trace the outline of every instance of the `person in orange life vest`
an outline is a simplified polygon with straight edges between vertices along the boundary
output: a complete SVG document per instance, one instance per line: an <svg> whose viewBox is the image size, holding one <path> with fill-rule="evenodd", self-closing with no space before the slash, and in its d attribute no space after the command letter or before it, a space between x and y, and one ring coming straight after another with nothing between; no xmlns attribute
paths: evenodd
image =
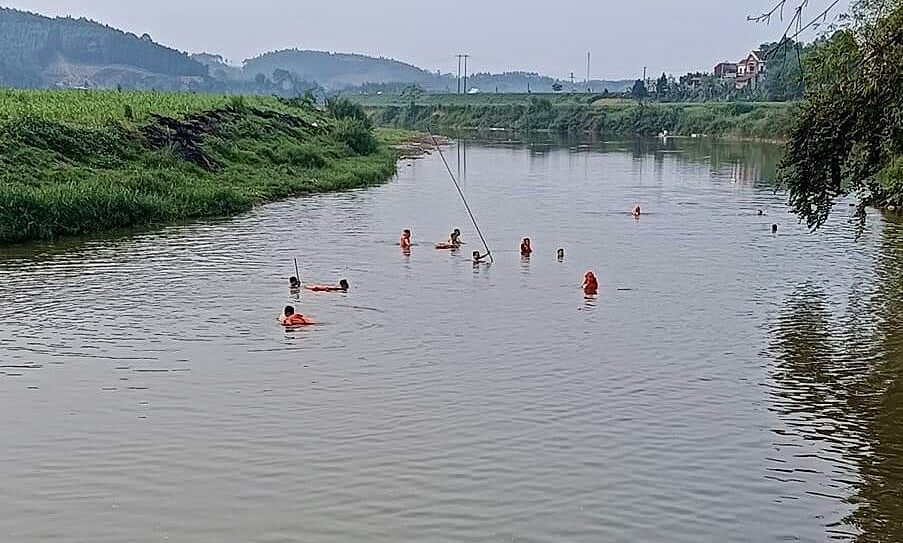
<svg viewBox="0 0 903 543"><path fill-rule="evenodd" d="M308 318L300 314L296 313L294 307L290 306L286 306L283 313L280 317L280 322L283 326L288 327L310 325L314 324L314 322Z"/></svg>
<svg viewBox="0 0 903 543"><path fill-rule="evenodd" d="M598 294L598 289L599 285L596 277L592 271L587 271L584 277L584 281L582 285L585 295L590 296L594 296Z"/></svg>
<svg viewBox="0 0 903 543"><path fill-rule="evenodd" d="M347 292L350 287L348 281L342 278L338 285L307 285L304 287L308 290L315 292Z"/></svg>

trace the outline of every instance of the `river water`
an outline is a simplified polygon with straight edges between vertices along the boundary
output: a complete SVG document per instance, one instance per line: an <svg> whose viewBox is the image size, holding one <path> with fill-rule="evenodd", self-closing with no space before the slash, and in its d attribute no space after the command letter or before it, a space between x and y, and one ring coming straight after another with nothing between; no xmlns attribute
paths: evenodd
<svg viewBox="0 0 903 543"><path fill-rule="evenodd" d="M400 163L398 179L379 188L278 202L237 218L57 244L2 249L0 260L0 540L20 542L496 542L548 542L903 541L903 224L872 213L859 240L844 205L824 229L812 235L791 216L772 185L778 152L768 146L687 141L662 143L461 142L446 151L495 254L494 265L474 267L466 256L480 244L438 156ZM351 281L349 294L291 296L286 286L296 256L307 281ZM274 320L288 302L321 324L286 334ZM463 229L466 250L454 255L431 248L455 226ZM586 301L578 287L587 268L601 278L599 298ZM417 245L405 256L395 244L404 227L412 227ZM525 262L516 251L521 237L531 236L537 252ZM635 202L645 209L640 221L628 214Z"/></svg>

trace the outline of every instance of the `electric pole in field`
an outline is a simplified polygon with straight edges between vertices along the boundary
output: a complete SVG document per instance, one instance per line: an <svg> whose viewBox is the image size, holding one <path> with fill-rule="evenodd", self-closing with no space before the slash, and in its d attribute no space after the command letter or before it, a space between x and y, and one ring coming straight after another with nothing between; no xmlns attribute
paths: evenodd
<svg viewBox="0 0 903 543"><path fill-rule="evenodd" d="M463 90L466 95L468 91L467 86L467 75L468 77L467 69L467 65L468 59L470 55L469 54L465 54L463 55L464 61L464 73L463 78L464 76L463 82L464 80Z"/></svg>
<svg viewBox="0 0 903 543"><path fill-rule="evenodd" d="M457 93L460 94L461 92L461 80L462 60L465 55L459 54L457 56L458 63L457 84Z"/></svg>
<svg viewBox="0 0 903 543"><path fill-rule="evenodd" d="M646 84L647 80L647 68L645 65L643 68L643 81L644 85Z"/></svg>
<svg viewBox="0 0 903 543"><path fill-rule="evenodd" d="M587 51L587 61L586 82L587 92L592 92L591 88L590 87L590 77L591 57L591 53Z"/></svg>

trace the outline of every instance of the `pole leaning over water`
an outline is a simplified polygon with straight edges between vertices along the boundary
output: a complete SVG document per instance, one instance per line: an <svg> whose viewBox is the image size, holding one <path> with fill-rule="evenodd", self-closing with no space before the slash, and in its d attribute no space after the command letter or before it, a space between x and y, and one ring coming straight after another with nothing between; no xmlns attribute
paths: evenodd
<svg viewBox="0 0 903 543"><path fill-rule="evenodd" d="M464 194L447 161L442 151L437 139L428 125L428 131L434 144L447 171L464 204L466 210L477 232L490 259L490 262L494 262L494 259L483 234L466 199Z"/></svg>

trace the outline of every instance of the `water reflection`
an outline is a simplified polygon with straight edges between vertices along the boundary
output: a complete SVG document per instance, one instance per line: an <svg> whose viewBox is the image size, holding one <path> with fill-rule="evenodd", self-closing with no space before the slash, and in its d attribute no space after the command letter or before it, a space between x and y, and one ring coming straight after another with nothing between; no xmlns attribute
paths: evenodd
<svg viewBox="0 0 903 543"><path fill-rule="evenodd" d="M903 541L903 387L900 380L903 375L903 224L887 222L882 231L874 281L853 284L846 304L840 303L814 282L800 285L787 299L772 335L776 364L773 369L775 409L793 434L807 441L824 445L815 464L823 472L825 493L850 503L852 511L842 522L858 532L850 533L840 525L828 527L831 535L866 542ZM777 446L788 446L783 435ZM838 465L850 465L850 470L838 469Z"/></svg>

